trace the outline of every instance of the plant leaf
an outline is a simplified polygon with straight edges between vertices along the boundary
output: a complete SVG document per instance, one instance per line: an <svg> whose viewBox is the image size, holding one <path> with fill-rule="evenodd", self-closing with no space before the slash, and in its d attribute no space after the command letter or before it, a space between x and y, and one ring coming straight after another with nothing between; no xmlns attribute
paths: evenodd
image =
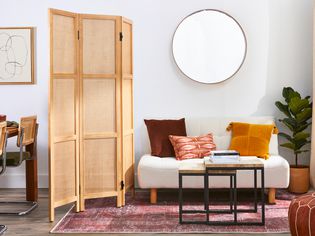
<svg viewBox="0 0 315 236"><path fill-rule="evenodd" d="M295 119L293 118L285 118L281 120L279 120L279 121L286 125L293 133L295 131L297 124Z"/></svg>
<svg viewBox="0 0 315 236"><path fill-rule="evenodd" d="M285 138L289 141L292 141L292 137L289 135L285 133L281 132L277 134L279 135L278 136L284 137Z"/></svg>
<svg viewBox="0 0 315 236"><path fill-rule="evenodd" d="M300 132L304 130L310 125L313 123L310 122L308 123L306 123L298 126L295 131L296 133Z"/></svg>
<svg viewBox="0 0 315 236"><path fill-rule="evenodd" d="M295 134L293 138L293 139L297 141L300 140L305 139L305 140L310 137L310 134L305 132L299 132Z"/></svg>
<svg viewBox="0 0 315 236"><path fill-rule="evenodd" d="M280 144L280 146L290 149L295 150L295 145L292 143L283 143L285 144Z"/></svg>
<svg viewBox="0 0 315 236"><path fill-rule="evenodd" d="M294 97L290 100L289 105L289 107L292 113L296 116L298 114L304 109L309 107L309 101L306 99L301 99L298 97Z"/></svg>
<svg viewBox="0 0 315 236"><path fill-rule="evenodd" d="M287 116L290 117L292 117L290 112L289 110L289 106L284 104L279 101L278 100L275 104L279 110Z"/></svg>
<svg viewBox="0 0 315 236"><path fill-rule="evenodd" d="M298 114L296 116L296 120L298 123L302 123L308 121L312 116L312 108L306 108Z"/></svg>
<svg viewBox="0 0 315 236"><path fill-rule="evenodd" d="M284 87L283 90L282 94L285 99L285 100L288 104L293 97L297 97L301 98L300 94L294 90L290 87Z"/></svg>
<svg viewBox="0 0 315 236"><path fill-rule="evenodd" d="M297 154L308 152L311 150L298 150L294 152Z"/></svg>
<svg viewBox="0 0 315 236"><path fill-rule="evenodd" d="M294 143L295 149L295 150L299 150L304 146L309 143L311 142L305 139L299 139L301 140L296 140L295 142L295 140L291 143Z"/></svg>

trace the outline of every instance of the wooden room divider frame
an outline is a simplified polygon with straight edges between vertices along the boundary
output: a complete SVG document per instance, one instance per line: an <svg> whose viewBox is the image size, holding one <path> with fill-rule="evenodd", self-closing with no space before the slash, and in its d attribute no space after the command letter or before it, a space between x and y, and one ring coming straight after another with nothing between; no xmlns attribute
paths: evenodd
<svg viewBox="0 0 315 236"><path fill-rule="evenodd" d="M72 202L76 203L75 212L84 211L86 199L117 196L117 207L125 206L125 194L128 189L134 191L134 139L133 116L133 79L132 22L120 16L109 16L73 13L54 9L50 9L50 88L49 111L49 160L50 204L49 219L53 222L55 208Z"/></svg>

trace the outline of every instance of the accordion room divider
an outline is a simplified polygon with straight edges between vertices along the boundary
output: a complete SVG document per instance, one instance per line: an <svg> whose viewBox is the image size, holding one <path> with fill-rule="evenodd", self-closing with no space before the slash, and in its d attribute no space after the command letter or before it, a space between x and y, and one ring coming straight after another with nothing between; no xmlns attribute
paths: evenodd
<svg viewBox="0 0 315 236"><path fill-rule="evenodd" d="M49 133L50 208L49 219L53 222L55 208L72 202L76 204L76 212L84 211L84 203L86 199L117 196L117 207L124 206L125 202L125 192L130 189L134 191L134 141L133 118L133 71L132 48L132 22L124 17L84 14L78 14L54 9L50 9L50 76Z"/></svg>

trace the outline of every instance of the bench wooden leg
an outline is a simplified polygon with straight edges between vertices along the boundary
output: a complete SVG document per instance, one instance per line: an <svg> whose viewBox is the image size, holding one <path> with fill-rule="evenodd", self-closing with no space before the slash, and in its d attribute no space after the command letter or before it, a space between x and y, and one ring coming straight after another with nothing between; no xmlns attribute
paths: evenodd
<svg viewBox="0 0 315 236"><path fill-rule="evenodd" d="M276 195L276 189L274 188L269 188L268 195L268 200L269 204L275 204L276 202L275 203Z"/></svg>
<svg viewBox="0 0 315 236"><path fill-rule="evenodd" d="M155 188L151 188L150 191L150 203L152 204L156 204L157 202L157 189Z"/></svg>

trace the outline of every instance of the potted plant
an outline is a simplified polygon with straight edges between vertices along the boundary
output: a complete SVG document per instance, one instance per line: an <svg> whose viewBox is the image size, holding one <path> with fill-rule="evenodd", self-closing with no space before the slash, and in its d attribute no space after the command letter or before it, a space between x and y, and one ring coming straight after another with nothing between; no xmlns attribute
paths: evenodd
<svg viewBox="0 0 315 236"><path fill-rule="evenodd" d="M310 120L312 116L312 102L310 102L310 96L304 97L303 99L299 93L290 87L284 87L282 93L283 98L286 99L284 103L277 101L275 104L280 111L287 117L278 120L282 123L289 129L289 133L280 132L279 136L285 138L287 142L279 145L281 146L290 149L294 152L295 158L295 165L290 165L290 180L289 191L296 193L304 193L308 191L309 187L309 167L304 165L299 165L298 160L299 155L305 152L309 152L309 150L305 148L305 145L311 142L310 139L310 133L305 131L311 124Z"/></svg>

